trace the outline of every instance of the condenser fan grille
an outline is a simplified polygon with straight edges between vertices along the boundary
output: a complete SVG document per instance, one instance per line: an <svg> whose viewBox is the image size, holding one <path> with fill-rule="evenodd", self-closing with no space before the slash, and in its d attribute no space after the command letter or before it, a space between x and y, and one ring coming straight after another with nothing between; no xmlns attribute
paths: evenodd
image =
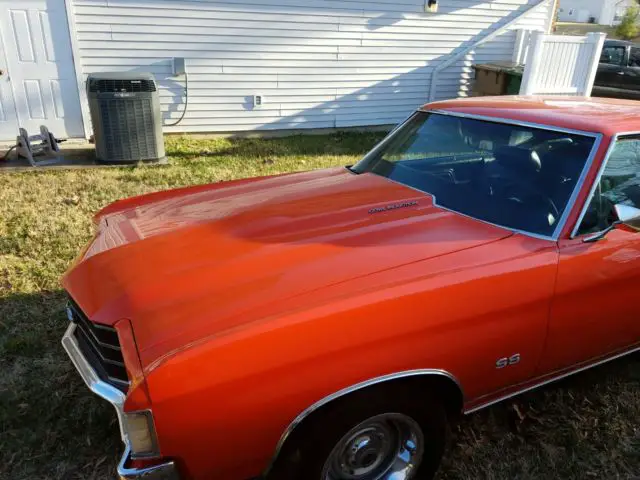
<svg viewBox="0 0 640 480"><path fill-rule="evenodd" d="M106 147L106 156L112 161L125 161L132 158L143 159L150 159L157 158L158 151L154 135L150 135L147 126L154 124L154 111L151 99L125 99L99 99L100 109L103 127L104 142ZM121 142L124 137L128 138L126 142Z"/></svg>

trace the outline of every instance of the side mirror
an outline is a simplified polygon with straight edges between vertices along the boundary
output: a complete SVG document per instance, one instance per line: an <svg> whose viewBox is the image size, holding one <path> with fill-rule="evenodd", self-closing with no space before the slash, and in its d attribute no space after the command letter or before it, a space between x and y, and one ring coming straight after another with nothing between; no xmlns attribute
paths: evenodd
<svg viewBox="0 0 640 480"><path fill-rule="evenodd" d="M617 217L620 223L624 225L634 229L640 231L640 209L631 206L619 204L614 206L614 210Z"/></svg>
<svg viewBox="0 0 640 480"><path fill-rule="evenodd" d="M619 226L623 225L640 232L640 209L631 206L620 204L616 204L613 208L614 213L617 220L611 224L608 228L602 231L586 237L583 240L584 243L593 243L601 240L605 238L607 234Z"/></svg>

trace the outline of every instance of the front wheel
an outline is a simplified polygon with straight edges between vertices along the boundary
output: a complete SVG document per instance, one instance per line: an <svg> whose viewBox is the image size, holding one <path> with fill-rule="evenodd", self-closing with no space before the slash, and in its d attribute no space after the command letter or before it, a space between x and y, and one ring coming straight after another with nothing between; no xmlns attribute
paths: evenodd
<svg viewBox="0 0 640 480"><path fill-rule="evenodd" d="M299 446L299 469L294 478L308 480L425 480L433 478L444 451L447 429L446 414L443 407L438 402L416 397L416 392L378 391L359 393L328 406L326 411L318 412L311 425L306 428Z"/></svg>

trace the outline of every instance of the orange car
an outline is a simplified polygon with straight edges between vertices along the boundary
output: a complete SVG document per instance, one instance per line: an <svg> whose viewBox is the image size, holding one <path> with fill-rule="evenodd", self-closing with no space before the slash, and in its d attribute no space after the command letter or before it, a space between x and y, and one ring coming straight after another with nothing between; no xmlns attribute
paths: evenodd
<svg viewBox="0 0 640 480"><path fill-rule="evenodd" d="M640 328L637 311L640 276L640 103L602 99L501 97L458 100L429 104L413 114L356 165L312 172L242 180L161 192L116 202L96 215L96 235L62 281L70 297L64 346L89 388L115 406L125 448L118 472L122 479L206 479L289 478L307 480L399 480L431 478L439 465L448 423L459 416L640 349Z"/></svg>

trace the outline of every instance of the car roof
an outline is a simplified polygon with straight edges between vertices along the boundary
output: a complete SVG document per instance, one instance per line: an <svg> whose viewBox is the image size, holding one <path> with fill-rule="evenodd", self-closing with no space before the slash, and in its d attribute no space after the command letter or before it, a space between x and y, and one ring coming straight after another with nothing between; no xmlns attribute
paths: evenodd
<svg viewBox="0 0 640 480"><path fill-rule="evenodd" d="M497 118L593 133L599 133L609 136L622 133L640 133L640 101L590 97L562 96L498 96L496 97L471 97L431 103L423 106L421 110L441 110L464 114Z"/></svg>
<svg viewBox="0 0 640 480"><path fill-rule="evenodd" d="M609 39L605 40L605 45L608 46L620 46L639 45L635 43L630 41L614 39Z"/></svg>

